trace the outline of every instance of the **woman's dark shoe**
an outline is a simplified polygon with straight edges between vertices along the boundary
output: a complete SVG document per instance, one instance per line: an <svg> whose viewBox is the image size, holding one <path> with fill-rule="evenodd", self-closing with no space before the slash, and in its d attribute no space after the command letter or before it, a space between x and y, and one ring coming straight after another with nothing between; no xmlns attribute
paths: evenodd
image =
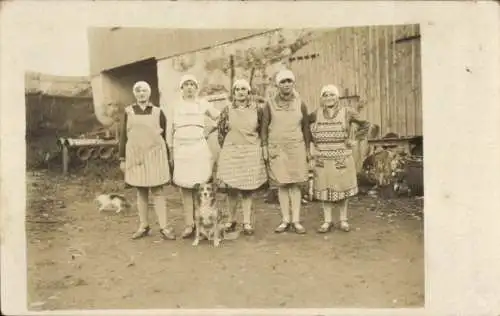
<svg viewBox="0 0 500 316"><path fill-rule="evenodd" d="M340 222L339 228L343 231L345 232L349 232L350 231L350 227L349 223L345 220L344 220Z"/></svg>
<svg viewBox="0 0 500 316"><path fill-rule="evenodd" d="M234 232L236 230L237 222L235 221L231 221L233 222L226 223L224 227L225 232Z"/></svg>
<svg viewBox="0 0 500 316"><path fill-rule="evenodd" d="M273 231L276 233L282 233L286 231L290 228L290 223L284 222L283 222Z"/></svg>
<svg viewBox="0 0 500 316"><path fill-rule="evenodd" d="M245 223L247 224L243 224L243 233L248 236L254 234L254 230L251 224Z"/></svg>
<svg viewBox="0 0 500 316"><path fill-rule="evenodd" d="M132 239L134 240L142 238L148 236L150 231L150 227L149 226L145 226L147 227L141 228L136 232L132 235Z"/></svg>
<svg viewBox="0 0 500 316"><path fill-rule="evenodd" d="M160 234L162 239L167 240L175 240L176 238L175 233L174 235L173 229L169 228L163 228L165 229L160 229Z"/></svg>
<svg viewBox="0 0 500 316"><path fill-rule="evenodd" d="M318 228L317 232L320 233L325 233L330 232L333 228L334 227L333 223L329 222L325 222Z"/></svg>
<svg viewBox="0 0 500 316"><path fill-rule="evenodd" d="M295 232L298 234L305 234L306 232L306 230L300 223L296 222L297 223L293 223L293 227Z"/></svg>
<svg viewBox="0 0 500 316"><path fill-rule="evenodd" d="M184 240L185 239L192 237L194 234L194 225L190 226L186 226L181 236Z"/></svg>

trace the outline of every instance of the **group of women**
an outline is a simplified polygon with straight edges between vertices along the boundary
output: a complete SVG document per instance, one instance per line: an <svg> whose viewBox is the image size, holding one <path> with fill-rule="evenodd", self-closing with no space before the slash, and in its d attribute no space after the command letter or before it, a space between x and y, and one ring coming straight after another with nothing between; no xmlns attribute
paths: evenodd
<svg viewBox="0 0 500 316"><path fill-rule="evenodd" d="M333 228L332 209L337 203L340 207L339 228L346 232L350 230L347 214L349 197L358 193L356 173L352 152L355 126L366 131L370 123L361 119L353 109L339 105L339 90L331 84L321 88L321 106L311 114L295 89L295 75L289 70L282 70L276 74L277 93L269 98L263 107L252 100L250 83L243 79L236 80L233 85L231 104L220 111L207 102L198 98L199 83L193 75L184 75L180 82L181 97L166 114L148 100L152 91L145 81L138 82L132 87L136 102L125 109L120 138L120 167L125 175L125 183L137 188L137 204L140 226L131 238L136 239L149 235L148 208L149 191L153 196L162 238L169 240L177 239L168 221L164 186L170 183L180 187L185 217L185 228L180 237L189 238L194 234L194 185L212 180L222 183L228 188L229 219L225 225L228 231L234 231L237 227L236 217L239 204L243 212L242 232L248 235L253 234L252 217L252 194L267 183L277 187L282 220L275 229L276 234L291 230L303 235L306 231L301 222L301 185L307 182L310 168L314 169L314 198L322 202L324 219L317 231L324 234ZM211 151L205 137L205 115L218 122L218 139L221 149L214 168Z"/></svg>

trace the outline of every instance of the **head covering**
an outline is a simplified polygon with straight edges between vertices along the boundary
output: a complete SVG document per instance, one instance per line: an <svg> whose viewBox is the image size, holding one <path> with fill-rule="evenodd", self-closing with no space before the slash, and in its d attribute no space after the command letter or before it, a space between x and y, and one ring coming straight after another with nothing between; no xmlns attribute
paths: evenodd
<svg viewBox="0 0 500 316"><path fill-rule="evenodd" d="M295 77L292 71L291 71L287 69L283 69L276 74L276 83L278 84L282 81L286 79L290 79L295 82Z"/></svg>
<svg viewBox="0 0 500 316"><path fill-rule="evenodd" d="M320 95L322 96L324 93L329 92L334 94L338 96L340 96L338 88L334 85L333 84L329 84L322 87Z"/></svg>
<svg viewBox="0 0 500 316"><path fill-rule="evenodd" d="M234 83L232 88L240 87L244 87L245 88L249 91L251 91L251 87L248 81L244 79L237 79Z"/></svg>
<svg viewBox="0 0 500 316"><path fill-rule="evenodd" d="M145 88L150 94L151 92L151 88L149 84L145 81L139 81L135 83L133 87L133 91L135 92L136 88L141 87L141 88Z"/></svg>
<svg viewBox="0 0 500 316"><path fill-rule="evenodd" d="M182 86L185 82L189 81L193 81L196 85L198 88L199 86L199 84L195 76L190 74L185 74L187 75L183 75L181 79L179 84L179 88L182 88Z"/></svg>

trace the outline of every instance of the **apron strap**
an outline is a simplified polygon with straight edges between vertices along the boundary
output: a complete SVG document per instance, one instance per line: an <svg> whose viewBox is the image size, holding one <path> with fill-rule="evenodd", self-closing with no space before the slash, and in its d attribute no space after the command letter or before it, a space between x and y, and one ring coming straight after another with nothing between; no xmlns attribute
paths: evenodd
<svg viewBox="0 0 500 316"><path fill-rule="evenodd" d="M184 124L186 125L174 126L173 130L173 134L175 134L176 131L181 128L188 127L192 126L202 128L200 129L204 129L204 126L197 124Z"/></svg>

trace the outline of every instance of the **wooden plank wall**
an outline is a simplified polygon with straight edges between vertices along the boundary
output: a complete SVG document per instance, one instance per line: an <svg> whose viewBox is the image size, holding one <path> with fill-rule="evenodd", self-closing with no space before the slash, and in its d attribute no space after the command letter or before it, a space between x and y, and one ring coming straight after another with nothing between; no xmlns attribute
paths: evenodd
<svg viewBox="0 0 500 316"><path fill-rule="evenodd" d="M92 98L84 97L71 97L51 96L40 94L25 94L26 118L26 136L28 140L50 135L55 139L58 136L73 136L90 131L99 124L94 114L93 102Z"/></svg>
<svg viewBox="0 0 500 316"><path fill-rule="evenodd" d="M297 89L311 110L317 108L319 104L319 92L322 86L329 83L337 84L342 94L357 95L368 101L366 107L360 109L360 114L371 122L380 126L382 137L390 132L396 133L400 136L411 136L422 135L421 73L419 25L398 25L396 26L377 26L335 29L327 33L319 39L311 43L296 53L294 57L320 54L314 58L294 60L290 65L297 77Z"/></svg>

